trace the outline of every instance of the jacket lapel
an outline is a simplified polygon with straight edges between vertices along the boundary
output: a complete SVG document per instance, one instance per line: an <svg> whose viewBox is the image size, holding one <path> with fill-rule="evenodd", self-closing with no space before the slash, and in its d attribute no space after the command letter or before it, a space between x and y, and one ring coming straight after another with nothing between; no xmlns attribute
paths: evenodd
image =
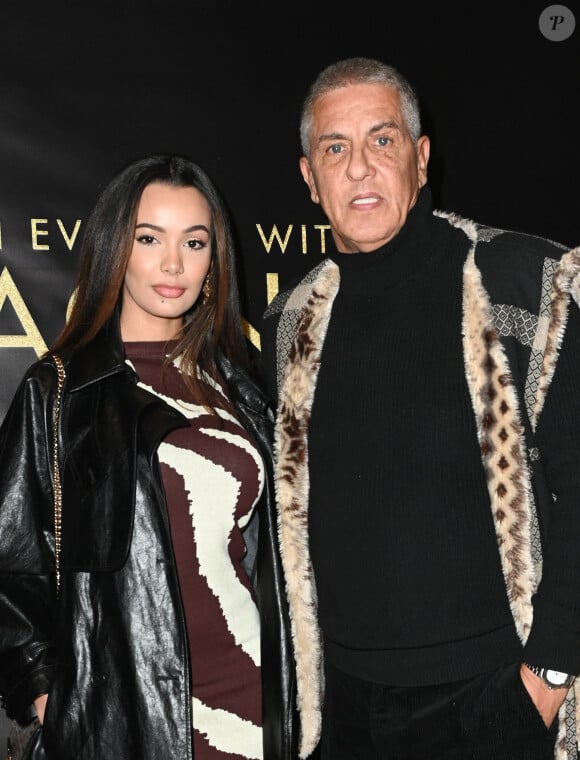
<svg viewBox="0 0 580 760"><path fill-rule="evenodd" d="M499 335L493 324L491 305L475 262L474 247L467 256L464 271L463 334L465 370L475 415L482 460L486 475L491 507L507 594L519 637L524 644L528 638L532 620L532 595L537 585L531 554L530 529L530 479L527 462L523 427L518 406L518 398L506 357Z"/></svg>
<svg viewBox="0 0 580 760"><path fill-rule="evenodd" d="M308 495L309 485L307 440L308 426L319 369L321 352L333 304L339 285L339 270L335 263L329 260L319 270L315 280L300 290L302 304L297 304L295 299L288 307L293 315L299 314L294 337L289 345L286 369L281 384L275 434L275 479L279 511L278 520L281 556L284 569L291 615L292 634L297 666L297 698L302 720L300 756L305 757L313 751L320 737L322 692L321 683L322 663L322 645L317 616L316 593L308 546Z"/></svg>

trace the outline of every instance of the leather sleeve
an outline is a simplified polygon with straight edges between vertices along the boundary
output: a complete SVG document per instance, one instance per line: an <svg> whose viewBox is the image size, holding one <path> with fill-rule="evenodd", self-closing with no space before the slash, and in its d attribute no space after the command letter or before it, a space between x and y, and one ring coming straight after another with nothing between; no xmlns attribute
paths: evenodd
<svg viewBox="0 0 580 760"><path fill-rule="evenodd" d="M50 465L52 430L46 428L52 418L52 400L54 396L55 372L49 363L37 363L27 374L18 388L0 429L0 698L8 716L19 719L38 695L48 691L56 663L56 651L52 642L54 626L55 592L52 516L52 479Z"/></svg>

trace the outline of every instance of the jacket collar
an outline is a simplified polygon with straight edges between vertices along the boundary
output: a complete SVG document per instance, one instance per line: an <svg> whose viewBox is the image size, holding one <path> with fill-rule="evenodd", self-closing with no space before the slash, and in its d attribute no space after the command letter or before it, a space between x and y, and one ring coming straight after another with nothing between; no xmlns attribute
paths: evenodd
<svg viewBox="0 0 580 760"><path fill-rule="evenodd" d="M118 312L115 313L111 318L88 344L74 351L67 362L67 383L69 392L73 392L118 373L123 373L135 377L135 372L125 363L125 355L120 333ZM216 359L216 364L230 392L233 402L238 406L243 405L257 413L273 418L269 400L262 388L245 370L233 366L218 348Z"/></svg>
<svg viewBox="0 0 580 760"><path fill-rule="evenodd" d="M265 392L259 380L250 375L245 369L233 365L218 348L216 356L216 363L219 371L227 387L232 401L238 407L246 407L254 412L273 420L273 411L270 399Z"/></svg>
<svg viewBox="0 0 580 760"><path fill-rule="evenodd" d="M70 356L67 363L68 391L74 392L92 383L97 382L116 373L125 372L129 374L134 374L130 367L125 363L124 351L120 335L118 314L115 313L94 338L86 345L74 351Z"/></svg>

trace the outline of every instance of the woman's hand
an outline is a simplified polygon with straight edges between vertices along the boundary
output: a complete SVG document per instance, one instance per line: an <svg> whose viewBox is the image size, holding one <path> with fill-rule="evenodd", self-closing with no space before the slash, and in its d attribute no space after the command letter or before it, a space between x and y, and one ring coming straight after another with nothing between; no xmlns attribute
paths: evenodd
<svg viewBox="0 0 580 760"><path fill-rule="evenodd" d="M40 723L43 724L44 720L44 716L48 697L48 694L43 694L34 700L34 703Z"/></svg>

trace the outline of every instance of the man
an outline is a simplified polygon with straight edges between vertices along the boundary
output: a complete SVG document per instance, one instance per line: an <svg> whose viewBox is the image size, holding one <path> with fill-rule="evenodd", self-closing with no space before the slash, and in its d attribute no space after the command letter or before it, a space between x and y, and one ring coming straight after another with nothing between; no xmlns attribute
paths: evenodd
<svg viewBox="0 0 580 760"><path fill-rule="evenodd" d="M276 466L280 542L291 615L301 727L301 758L318 748L323 760L387 759L406 760L576 760L576 676L580 668L580 252L531 235L488 228L456 215L433 210L427 179L429 138L421 133L417 95L399 72L377 61L354 57L334 64L321 73L306 96L301 119L301 171L312 198L327 215L336 249L295 286L275 298L265 315L262 337L264 367L271 393L277 397Z"/></svg>

